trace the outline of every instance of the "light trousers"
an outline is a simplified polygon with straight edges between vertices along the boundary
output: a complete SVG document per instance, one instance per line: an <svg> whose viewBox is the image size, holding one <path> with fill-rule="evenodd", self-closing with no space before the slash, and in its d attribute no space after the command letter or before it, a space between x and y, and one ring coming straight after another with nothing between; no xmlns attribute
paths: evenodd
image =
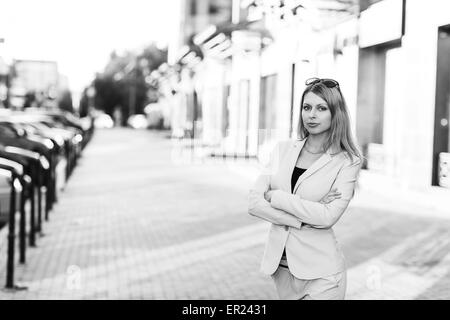
<svg viewBox="0 0 450 320"><path fill-rule="evenodd" d="M276 287L279 298L283 300L342 300L345 298L346 286L346 270L333 275L315 279L299 279L292 275L288 268L280 265L272 276ZM282 259L281 263L288 265Z"/></svg>

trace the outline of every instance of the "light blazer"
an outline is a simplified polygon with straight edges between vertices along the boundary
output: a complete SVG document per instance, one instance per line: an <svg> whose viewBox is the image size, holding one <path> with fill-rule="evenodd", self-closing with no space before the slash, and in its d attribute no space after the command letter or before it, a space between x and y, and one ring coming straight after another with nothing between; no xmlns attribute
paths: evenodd
<svg viewBox="0 0 450 320"><path fill-rule="evenodd" d="M335 237L332 227L345 211L354 194L355 185L360 169L360 160L354 157L352 162L346 152L341 152L332 156L329 149L301 175L291 194L291 177L299 155L305 143L306 139L283 141L276 145L268 163L255 182L249 193L249 214L259 217L273 223L269 233L261 266L261 272L270 275L276 271L285 247L290 272L296 277L302 279L314 279L334 274L346 269L344 257ZM335 200L328 204L322 204L318 202L335 186L341 194L341 198ZM274 190L270 203L264 199L264 193L269 189Z"/></svg>

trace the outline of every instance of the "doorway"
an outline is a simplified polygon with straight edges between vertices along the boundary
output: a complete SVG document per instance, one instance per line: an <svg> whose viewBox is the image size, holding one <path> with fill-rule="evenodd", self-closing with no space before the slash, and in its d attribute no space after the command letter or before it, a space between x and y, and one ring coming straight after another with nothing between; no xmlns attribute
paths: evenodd
<svg viewBox="0 0 450 320"><path fill-rule="evenodd" d="M439 154L442 152L450 152L449 124L450 120L450 25L438 28L437 70L436 81L435 119L434 124L433 160L432 185L439 185Z"/></svg>
<svg viewBox="0 0 450 320"><path fill-rule="evenodd" d="M261 77L260 98L259 121L258 146L262 146L265 142L276 138L276 131L275 133L277 119L276 114L276 101L277 97L276 93L277 83L277 74L272 74L265 76Z"/></svg>

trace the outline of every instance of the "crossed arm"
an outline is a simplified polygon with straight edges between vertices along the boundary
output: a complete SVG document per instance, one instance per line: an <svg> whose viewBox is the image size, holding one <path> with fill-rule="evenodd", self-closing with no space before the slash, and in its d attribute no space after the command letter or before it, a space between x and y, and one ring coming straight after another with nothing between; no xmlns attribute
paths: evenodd
<svg viewBox="0 0 450 320"><path fill-rule="evenodd" d="M280 209L274 208L271 205L264 197L264 193L269 190L270 182L270 175L266 174L261 174L257 179L253 186L250 190L249 195L249 202L248 213L253 216L258 217L265 220L277 225L284 225L300 229L302 224L301 220L292 214L291 214Z"/></svg>
<svg viewBox="0 0 450 320"><path fill-rule="evenodd" d="M325 203L306 200L301 198L297 195L286 192L282 190L273 190L270 201L271 207L282 210L294 215L303 222L315 228L331 228L339 219L345 211L354 195L355 186L360 168L360 161L346 164L340 171L332 187L338 189L342 196L329 203Z"/></svg>
<svg viewBox="0 0 450 320"><path fill-rule="evenodd" d="M337 222L344 212L353 196L356 182L360 168L360 161L356 161L345 165L340 171L331 189L338 189L343 196L327 203L311 201L300 198L298 195L292 194L282 190L277 190L269 191L270 187L270 174L261 174L256 181L249 194L249 205L248 212L252 215L273 223L279 225L285 225L297 228L301 228L302 224L307 224L317 228L330 228ZM271 197L270 202L266 200L264 196L267 191L271 192Z"/></svg>

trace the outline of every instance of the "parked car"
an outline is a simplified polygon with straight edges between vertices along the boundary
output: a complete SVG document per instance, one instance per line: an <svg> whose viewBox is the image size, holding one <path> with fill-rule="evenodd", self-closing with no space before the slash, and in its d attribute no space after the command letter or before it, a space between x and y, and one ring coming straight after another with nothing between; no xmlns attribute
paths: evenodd
<svg viewBox="0 0 450 320"><path fill-rule="evenodd" d="M130 116L127 121L128 126L129 126L135 129L145 129L148 127L148 123L147 118L145 115L141 114L136 114Z"/></svg>
<svg viewBox="0 0 450 320"><path fill-rule="evenodd" d="M95 116L94 120L94 124L95 128L104 128L109 129L114 127L114 121L111 116L105 113L97 113Z"/></svg>

